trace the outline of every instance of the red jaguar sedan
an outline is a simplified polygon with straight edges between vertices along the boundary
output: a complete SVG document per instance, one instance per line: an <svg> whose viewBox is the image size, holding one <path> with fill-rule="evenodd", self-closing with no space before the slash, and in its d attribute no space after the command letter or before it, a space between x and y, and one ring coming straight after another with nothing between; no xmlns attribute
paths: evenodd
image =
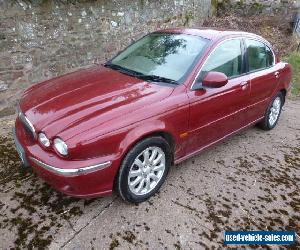
<svg viewBox="0 0 300 250"><path fill-rule="evenodd" d="M165 181L170 167L196 154L235 133L258 123L262 129L269 130L274 128L278 121L291 79L291 68L289 64L281 62L269 43L261 37L252 33L203 29L169 29L148 34L121 52L107 63L72 73L34 85L24 92L20 100L14 132L14 136L17 149L24 165L31 166L37 174L56 189L66 194L77 197L94 197L108 195L115 188L124 200L136 203L144 201L156 193Z"/></svg>

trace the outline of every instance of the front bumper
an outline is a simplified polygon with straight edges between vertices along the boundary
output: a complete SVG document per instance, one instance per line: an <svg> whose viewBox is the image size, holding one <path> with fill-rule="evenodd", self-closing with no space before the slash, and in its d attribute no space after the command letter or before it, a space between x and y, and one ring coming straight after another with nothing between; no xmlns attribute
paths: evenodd
<svg viewBox="0 0 300 250"><path fill-rule="evenodd" d="M14 137L17 150L24 165L31 166L38 175L55 189L66 194L74 197L85 198L95 197L107 195L112 193L114 179L119 166L118 160L111 161L108 157L102 157L95 159L80 160L74 161L64 159L56 155L55 153L46 151L39 146L37 142L32 140L32 137L28 136L20 123L17 119L14 131Z"/></svg>
<svg viewBox="0 0 300 250"><path fill-rule="evenodd" d="M32 162L33 162L40 167L44 168L44 169L56 174L64 176L73 176L82 175L90 173L104 169L107 167L111 166L111 162L109 161L102 163L90 166L83 167L76 169L68 169L58 168L47 164L33 157L29 157Z"/></svg>

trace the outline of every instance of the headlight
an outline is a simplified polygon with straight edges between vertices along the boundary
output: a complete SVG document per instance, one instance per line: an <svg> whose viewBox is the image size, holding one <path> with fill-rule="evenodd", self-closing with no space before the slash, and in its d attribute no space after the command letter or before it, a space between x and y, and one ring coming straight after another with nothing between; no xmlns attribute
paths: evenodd
<svg viewBox="0 0 300 250"><path fill-rule="evenodd" d="M38 138L39 138L39 142L46 147L49 147L50 146L50 142L49 140L44 133L39 133Z"/></svg>
<svg viewBox="0 0 300 250"><path fill-rule="evenodd" d="M54 146L55 148L61 155L66 156L68 153L68 148L65 142L62 140L58 138L57 138L55 139L54 140Z"/></svg>

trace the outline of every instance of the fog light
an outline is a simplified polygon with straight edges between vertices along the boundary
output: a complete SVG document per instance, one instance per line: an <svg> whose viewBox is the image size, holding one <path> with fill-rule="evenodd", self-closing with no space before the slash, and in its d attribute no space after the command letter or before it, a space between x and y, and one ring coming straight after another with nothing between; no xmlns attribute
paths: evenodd
<svg viewBox="0 0 300 250"><path fill-rule="evenodd" d="M48 147L50 146L50 141L49 140L44 133L39 133L39 137L38 135L39 139L39 141L43 146Z"/></svg>

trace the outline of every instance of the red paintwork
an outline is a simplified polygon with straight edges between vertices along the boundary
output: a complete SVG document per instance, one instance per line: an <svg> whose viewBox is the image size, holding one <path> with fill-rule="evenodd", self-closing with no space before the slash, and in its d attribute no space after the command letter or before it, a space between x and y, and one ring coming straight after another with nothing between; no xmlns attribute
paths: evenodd
<svg viewBox="0 0 300 250"><path fill-rule="evenodd" d="M37 132L43 131L49 138L60 137L66 142L69 148L69 155L65 157L58 156L54 150L45 149L28 135L17 118L16 125L16 134L27 154L58 168L78 168L108 161L112 161L112 165L105 169L90 174L73 177L65 177L59 176L42 169L31 162L34 169L38 174L55 188L67 194L78 197L93 197L112 193L114 180L122 160L130 148L138 141L147 136L157 133L164 133L170 136L174 143L174 162L178 163L230 135L262 119L271 98L279 91L288 89L291 78L291 69L289 65L278 61L274 67L265 70L228 80L227 84L223 87L197 91L191 90L192 84L202 64L213 49L223 40L232 37L253 37L257 39L263 39L255 35L242 32L188 29L170 29L162 32L182 33L201 36L212 40L211 44L183 84L175 87L146 82L136 78L128 76L102 66L97 66L43 82L28 89L23 95L20 102L21 109L34 125ZM274 74L277 70L281 74L277 80ZM248 82L243 86L239 85L243 82Z"/></svg>

